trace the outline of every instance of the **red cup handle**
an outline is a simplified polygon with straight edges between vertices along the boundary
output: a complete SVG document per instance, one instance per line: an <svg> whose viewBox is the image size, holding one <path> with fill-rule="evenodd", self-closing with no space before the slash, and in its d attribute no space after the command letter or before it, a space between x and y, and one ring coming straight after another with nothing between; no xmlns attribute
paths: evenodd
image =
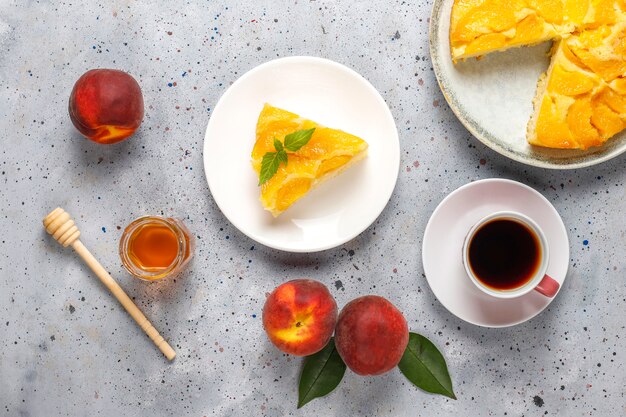
<svg viewBox="0 0 626 417"><path fill-rule="evenodd" d="M554 297L559 290L560 284L555 280L546 274L538 285L534 289L543 295L550 298Z"/></svg>

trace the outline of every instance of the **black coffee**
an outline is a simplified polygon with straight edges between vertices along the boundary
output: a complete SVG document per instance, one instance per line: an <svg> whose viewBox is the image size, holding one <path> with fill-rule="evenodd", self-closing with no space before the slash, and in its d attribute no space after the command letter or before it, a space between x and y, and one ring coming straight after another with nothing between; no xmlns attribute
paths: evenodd
<svg viewBox="0 0 626 417"><path fill-rule="evenodd" d="M535 233L525 225L514 220L506 219L495 219L484 224L476 231L469 245L468 253L469 265L476 278L486 286L496 290L512 290L522 287L531 280L536 273L540 265L542 255L539 240Z"/></svg>

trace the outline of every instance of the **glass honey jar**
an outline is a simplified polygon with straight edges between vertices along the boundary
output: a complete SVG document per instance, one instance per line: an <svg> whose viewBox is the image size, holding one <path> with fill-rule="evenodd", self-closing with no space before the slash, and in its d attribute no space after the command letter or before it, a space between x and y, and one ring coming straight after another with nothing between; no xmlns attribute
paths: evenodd
<svg viewBox="0 0 626 417"><path fill-rule="evenodd" d="M126 227L120 240L119 251L123 266L134 276L142 280L152 281L175 276L181 272L193 257L195 250L195 238L179 219L156 216L144 216L135 220Z"/></svg>

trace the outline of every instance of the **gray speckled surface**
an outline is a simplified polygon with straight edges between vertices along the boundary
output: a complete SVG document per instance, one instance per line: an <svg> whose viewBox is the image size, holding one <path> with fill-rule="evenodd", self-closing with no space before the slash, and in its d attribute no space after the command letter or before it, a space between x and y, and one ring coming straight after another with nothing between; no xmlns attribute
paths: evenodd
<svg viewBox="0 0 626 417"><path fill-rule="evenodd" d="M238 1L159 2L115 1L48 2L5 0L0 3L0 229L0 416L138 416L143 414L178 416L282 415L531 416L614 416L626 414L626 291L625 156L586 170L557 172L531 168L509 161L478 143L458 123L439 92L429 61L427 35L430 3L410 1ZM213 202L204 177L201 152L205 127L212 109L225 88L247 70L269 59L296 54L318 55L347 64L370 80L388 102L398 125L402 148L402 167L394 196L378 221L356 239L339 248L318 254L296 255L270 250L250 241L228 223ZM468 325L447 312L432 295L424 279L420 254L421 236L431 211L448 192L469 181L490 177L512 178L530 184L551 200L563 216L571 241L571 268L563 290L543 315L511 329L491 330ZM459 401L427 395L410 386L398 371L366 379L349 372L336 392L297 411L295 407L300 360L283 355L271 346L262 331L260 313L266 293L285 280L302 276L316 278L330 286L340 306L356 296L371 293L387 296L404 312L412 329L429 337L446 355ZM67 116L67 99L73 83L85 70L96 67L122 68L137 77L145 94L146 116L138 134L120 145L105 147L84 140L74 130ZM198 238L197 257L186 274L174 282L148 284L134 280L122 270L116 248L123 227L137 216L150 212L182 216ZM167 363L79 259L45 235L40 218L59 204L76 217L85 242L179 352L175 363Z"/></svg>

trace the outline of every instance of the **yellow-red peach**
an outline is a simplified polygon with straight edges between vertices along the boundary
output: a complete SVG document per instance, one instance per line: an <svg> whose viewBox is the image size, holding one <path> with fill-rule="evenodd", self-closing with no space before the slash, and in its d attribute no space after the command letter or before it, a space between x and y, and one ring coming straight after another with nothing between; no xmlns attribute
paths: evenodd
<svg viewBox="0 0 626 417"><path fill-rule="evenodd" d="M268 297L263 308L263 325L270 340L277 348L286 353L298 356L306 356L320 351L329 341L334 330L337 318L337 304L325 285L317 281L308 279L297 279L285 283L276 288Z"/></svg>
<svg viewBox="0 0 626 417"><path fill-rule="evenodd" d="M391 302L380 296L368 295L356 299L347 304L340 313L335 331L335 342L337 350L345 363L351 370L360 375L377 375L387 372L396 366L402 357L408 343L409 335L407 323L403 315Z"/></svg>
<svg viewBox="0 0 626 417"><path fill-rule="evenodd" d="M144 114L143 98L140 87L136 80L126 72L110 69L95 69L86 72L76 82L71 93L69 101L69 112L71 121L81 134L91 140L99 143L110 144L121 141L133 134L140 125Z"/></svg>

